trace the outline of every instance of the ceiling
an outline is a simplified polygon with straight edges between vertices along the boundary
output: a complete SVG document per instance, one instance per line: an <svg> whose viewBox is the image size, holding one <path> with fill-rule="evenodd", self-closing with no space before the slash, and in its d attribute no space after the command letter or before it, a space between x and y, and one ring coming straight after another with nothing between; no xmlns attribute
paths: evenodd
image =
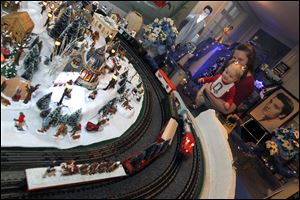
<svg viewBox="0 0 300 200"><path fill-rule="evenodd" d="M299 43L299 1L248 1L248 3L252 9L252 10L261 22L265 25L271 27L274 31L278 31L286 37L293 42L297 44Z"/></svg>

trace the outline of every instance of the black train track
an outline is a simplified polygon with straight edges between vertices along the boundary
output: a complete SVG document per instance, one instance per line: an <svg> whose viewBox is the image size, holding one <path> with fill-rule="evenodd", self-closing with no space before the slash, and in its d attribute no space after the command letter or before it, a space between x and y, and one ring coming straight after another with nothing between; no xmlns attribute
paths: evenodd
<svg viewBox="0 0 300 200"><path fill-rule="evenodd" d="M126 134L124 141L118 141L104 146L96 150L92 148L88 152L77 152L73 150L61 153L62 152L48 150L42 154L47 157L42 158L38 155L31 156L42 152L29 151L28 161L23 162L16 159L22 158L22 156L15 157L13 153L24 155L24 152L15 151L15 152L4 151L1 155L1 169L4 165L4 169L15 170L23 167L23 169L31 163L30 159L37 159L32 164L33 166L42 165L40 166L48 165L55 155L55 160L75 159L82 162L107 158L115 154L126 151L126 149L130 148L134 143L132 139L136 138L140 139L144 134L139 134L139 138L132 131L131 134ZM104 188L117 188L129 181L134 183L133 179L139 180L148 171L150 171L154 164L164 157L164 155L141 172L131 177L111 180L104 182L78 186L71 188L58 189L28 193L24 192L26 185L24 179L6 180L1 181L1 198L15 198L19 197L28 198L39 198L68 197L72 196L77 197L81 195L86 198L87 198L88 193L101 194ZM174 144L169 153L169 165L159 174L157 178L155 177L147 184L134 188L125 192L120 191L120 194L110 193L112 194L91 196L89 198L152 198L159 194L172 183L172 181L176 176L180 168L181 162L181 158L177 156L177 152L179 142L180 134L177 134L179 138L173 141ZM199 173L198 161L199 157L195 147L192 171L186 186L179 196L179 198L192 196L195 190L195 186L197 183L197 173ZM149 125L144 125L151 122L149 119L139 122L143 125L137 126L136 131L140 133L144 131L146 132ZM149 86L153 88L157 96L159 96L158 92L161 90L152 76L152 80L147 79L152 82ZM163 122L169 119L161 104L162 120ZM146 84L145 89L145 103L147 99L146 96L147 95L148 87ZM134 54L125 45L125 49L132 55ZM138 57L133 58L133 64L138 61ZM19 167L13 168L9 168L11 165ZM9 161L13 156L15 161ZM147 71L144 67L142 71ZM147 77L142 77L143 81ZM129 141L125 146L126 140ZM150 108L151 101L150 99L149 107ZM157 136L158 132L153 134ZM148 111L146 107L144 111ZM144 127L141 131L140 127ZM142 76L141 72L139 71L140 75ZM111 149L107 151L104 149Z"/></svg>

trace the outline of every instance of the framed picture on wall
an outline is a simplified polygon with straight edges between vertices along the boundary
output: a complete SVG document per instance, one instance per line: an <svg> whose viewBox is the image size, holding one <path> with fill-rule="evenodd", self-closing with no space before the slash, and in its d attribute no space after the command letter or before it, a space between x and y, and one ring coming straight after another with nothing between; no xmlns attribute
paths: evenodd
<svg viewBox="0 0 300 200"><path fill-rule="evenodd" d="M285 75L290 68L290 67L285 64L285 63L281 61L281 62L276 65L272 70L274 74L281 78Z"/></svg>
<svg viewBox="0 0 300 200"><path fill-rule="evenodd" d="M299 100L289 92L282 87L280 87L270 95L261 101L249 111L249 115L259 123L264 129L270 133L277 128L281 127L281 126L295 117L299 111Z"/></svg>

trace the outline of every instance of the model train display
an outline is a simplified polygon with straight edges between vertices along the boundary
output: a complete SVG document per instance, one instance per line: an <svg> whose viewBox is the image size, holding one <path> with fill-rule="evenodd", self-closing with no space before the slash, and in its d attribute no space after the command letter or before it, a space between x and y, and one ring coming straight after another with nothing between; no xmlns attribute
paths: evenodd
<svg viewBox="0 0 300 200"><path fill-rule="evenodd" d="M184 113L180 119L171 118L166 124L159 135L156 141L151 144L145 149L139 152L132 154L122 161L106 161L89 163L77 164L75 160L69 160L62 163L58 166L53 165L47 168L33 168L25 170L28 188L28 191L52 188L53 187L57 187L102 181L106 179L109 179L133 175L142 170L165 152L166 152L172 141L176 133L182 138L178 150L179 154L189 158L193 153L193 149L195 144L195 140L191 130L191 125L187 113ZM182 128L181 126L178 132L178 124L182 124Z"/></svg>

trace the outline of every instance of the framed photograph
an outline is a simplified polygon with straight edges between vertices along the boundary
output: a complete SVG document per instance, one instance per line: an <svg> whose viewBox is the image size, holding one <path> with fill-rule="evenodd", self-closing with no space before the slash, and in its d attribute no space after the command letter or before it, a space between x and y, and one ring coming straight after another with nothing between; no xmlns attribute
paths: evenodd
<svg viewBox="0 0 300 200"><path fill-rule="evenodd" d="M281 61L281 62L274 67L273 68L272 70L274 74L281 78L285 75L290 68L290 67L285 64L285 63Z"/></svg>
<svg viewBox="0 0 300 200"><path fill-rule="evenodd" d="M249 111L249 115L259 123L264 129L270 133L295 117L299 111L299 100L289 92L282 87L280 87L270 95L261 101Z"/></svg>

